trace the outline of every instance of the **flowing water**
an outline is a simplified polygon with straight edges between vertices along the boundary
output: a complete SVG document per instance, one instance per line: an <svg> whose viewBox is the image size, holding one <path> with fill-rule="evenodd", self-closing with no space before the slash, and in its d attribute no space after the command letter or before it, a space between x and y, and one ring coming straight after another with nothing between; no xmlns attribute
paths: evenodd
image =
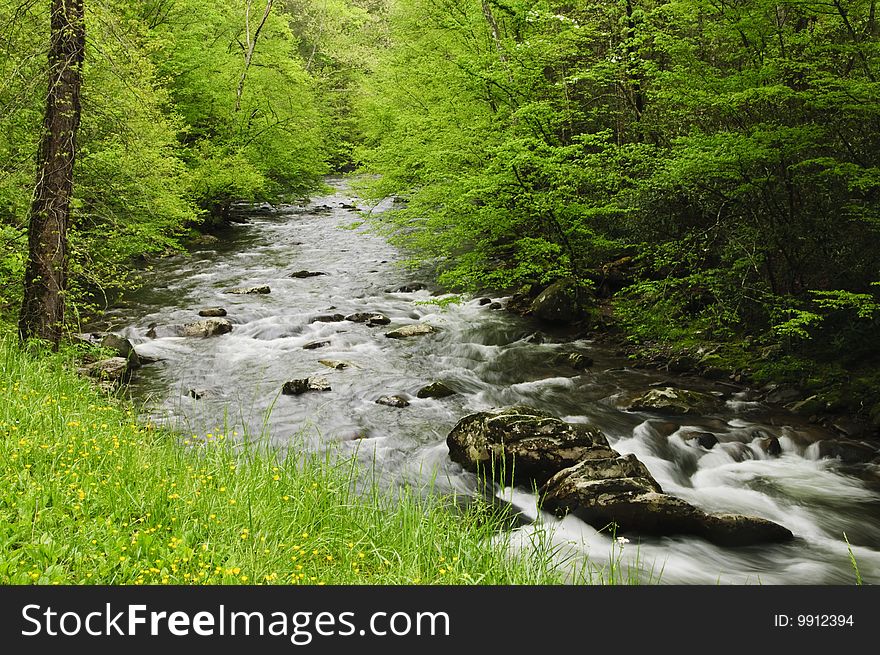
<svg viewBox="0 0 880 655"><path fill-rule="evenodd" d="M540 519L519 529L525 541L532 530L549 528L562 557L585 554L600 568L611 559L640 572L640 580L674 584L852 584L855 580L844 532L865 582L877 582L880 564L880 492L835 459L817 459L815 440L825 435L802 420L755 401L752 391L716 382L672 378L661 372L634 369L604 346L585 340L570 342L550 337L540 344L528 337L542 327L470 297L450 304L428 290L396 291L414 278L400 263L403 255L363 225L345 180L331 179L336 192L305 204L280 207L274 212L252 211L246 222L234 225L219 243L155 262L144 286L116 306L110 315L116 329L132 340L140 354L159 360L140 369L130 389L152 419L203 436L213 431L258 434L266 430L275 444L320 449L331 443L374 464L384 481L434 485L437 492L473 493L477 480L450 460L444 438L459 419L469 413L520 403L545 409L570 422L588 422L600 428L618 452L637 454L664 489L709 512L732 512L760 516L785 525L798 537L785 545L721 548L694 537L646 538L623 545L572 516L561 520L539 511L530 491L510 488L498 491L529 519ZM668 383L715 393L723 402L711 416L672 419L621 410L621 395ZM199 308L222 305L235 327L230 334L209 338L181 337L178 327L198 320ZM279 394L284 381L316 375L326 376L332 390L292 396ZM390 326L369 327L364 323L312 321L318 316L378 311L391 319ZM554 354L573 350L592 356L596 364L585 372L552 362ZM385 338L388 329L423 322L439 328L434 334L406 339ZM443 399L418 399L417 389L440 379L458 393ZM720 442L710 450L683 439L689 430L712 431ZM778 436L783 454L772 458L759 447L760 437ZM270 285L267 295L228 295L229 287ZM407 395L411 405L400 409L375 403L380 396ZM345 361L349 367L335 371L318 363L321 359ZM289 274L302 269L326 275L292 279ZM390 201L366 210L380 218ZM330 344L312 351L303 345L324 340Z"/></svg>

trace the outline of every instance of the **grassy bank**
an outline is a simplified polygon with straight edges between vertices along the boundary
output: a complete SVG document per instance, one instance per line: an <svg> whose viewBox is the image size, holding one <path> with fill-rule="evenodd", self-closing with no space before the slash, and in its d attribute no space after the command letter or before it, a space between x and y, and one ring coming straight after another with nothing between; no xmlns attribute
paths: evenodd
<svg viewBox="0 0 880 655"><path fill-rule="evenodd" d="M236 446L229 435L213 434L196 440L136 422L133 407L102 394L71 372L73 355L24 354L10 335L0 334L0 583L7 584L549 584L562 582L552 563L549 549L538 543L530 552L515 554L491 514L473 509L460 515L411 493L393 501L377 489L357 498L350 490L354 463L326 457L289 457L281 461L270 449Z"/></svg>

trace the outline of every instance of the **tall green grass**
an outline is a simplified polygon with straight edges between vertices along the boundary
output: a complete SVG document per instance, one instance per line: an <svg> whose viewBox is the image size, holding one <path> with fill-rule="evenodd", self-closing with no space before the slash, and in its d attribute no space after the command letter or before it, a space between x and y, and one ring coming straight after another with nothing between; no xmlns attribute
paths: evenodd
<svg viewBox="0 0 880 655"><path fill-rule="evenodd" d="M72 354L24 353L11 336L0 334L0 584L17 584L557 584L565 579L555 563L552 542L538 529L531 538L531 546L514 545L499 516L479 502L461 511L450 511L444 500L405 490L392 497L374 484L364 493L353 493L353 479L363 477L354 460L326 455L279 455L265 444L243 444L222 433L198 437L177 434L138 422L132 406L103 394L70 371L76 366Z"/></svg>

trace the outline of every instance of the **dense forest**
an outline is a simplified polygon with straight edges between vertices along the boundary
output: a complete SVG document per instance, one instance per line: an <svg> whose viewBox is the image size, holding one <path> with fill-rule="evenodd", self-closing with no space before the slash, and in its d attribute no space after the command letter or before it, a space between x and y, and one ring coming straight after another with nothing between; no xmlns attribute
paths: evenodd
<svg viewBox="0 0 880 655"><path fill-rule="evenodd" d="M144 0L84 0L86 42L69 226L65 319L71 331L98 313L114 295L137 283L134 265L185 246L196 234L221 227L234 201L283 201L310 193L328 172L365 172L362 193L404 200L379 223L420 261L435 265L441 283L451 290L506 292L528 299L555 281L568 280L582 310L580 327L612 332L641 360L754 382L784 381L818 393L810 410L839 410L880 420L877 340L880 335L880 167L880 27L874 0L791 1L721 0L566 2L491 0ZM3 0L0 17L0 309L10 323L20 310L28 253L28 233L48 83L47 60L52 2Z"/></svg>

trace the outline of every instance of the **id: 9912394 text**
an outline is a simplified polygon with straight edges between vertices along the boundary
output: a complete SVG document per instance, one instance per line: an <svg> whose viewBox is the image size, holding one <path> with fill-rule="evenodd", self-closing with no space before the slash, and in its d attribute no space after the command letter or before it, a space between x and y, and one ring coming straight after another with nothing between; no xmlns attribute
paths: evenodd
<svg viewBox="0 0 880 655"><path fill-rule="evenodd" d="M773 614L773 627L825 628L845 628L854 626L854 618L852 614L799 614L795 615L783 614Z"/></svg>

